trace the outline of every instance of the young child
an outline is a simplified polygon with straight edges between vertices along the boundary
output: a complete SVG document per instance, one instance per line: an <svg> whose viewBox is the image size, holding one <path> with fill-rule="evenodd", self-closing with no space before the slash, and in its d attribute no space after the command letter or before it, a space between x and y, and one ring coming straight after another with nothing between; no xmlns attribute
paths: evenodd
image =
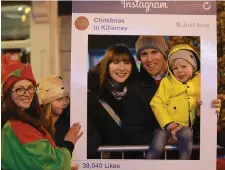
<svg viewBox="0 0 225 170"><path fill-rule="evenodd" d="M68 107L70 100L70 94L69 87L65 81L61 78L55 75L51 75L53 76L46 76L40 81L39 86L39 98L41 106L42 107L45 114L46 118L49 122L48 126L49 126L48 130L54 138L56 145L60 147L62 146L64 137L69 129L70 129L70 114L69 116L67 112L64 112L64 109Z"/></svg>
<svg viewBox="0 0 225 170"><path fill-rule="evenodd" d="M198 54L189 46L184 44L180 44L173 47L169 54L168 62L170 75L166 77L162 80L158 89L150 104L156 118L160 125L162 129L156 129L153 140L146 155L146 159L158 159L164 151L164 149L169 139L169 143L178 144L179 154L179 159L189 160L192 152L193 138L193 134L192 127L195 122L196 112L199 116L199 108L200 107L196 106L201 104L199 99L200 97L200 60Z"/></svg>

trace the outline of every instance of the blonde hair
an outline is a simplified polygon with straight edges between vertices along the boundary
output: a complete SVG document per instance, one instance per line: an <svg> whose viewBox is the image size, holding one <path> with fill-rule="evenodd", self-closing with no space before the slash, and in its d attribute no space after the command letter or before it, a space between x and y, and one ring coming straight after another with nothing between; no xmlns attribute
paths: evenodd
<svg viewBox="0 0 225 170"><path fill-rule="evenodd" d="M52 136L53 137L54 137L55 131L56 131L54 125L51 114L52 110L52 106L51 103L47 103L49 104L41 105L43 110L45 114L45 117L46 123L45 127L47 127L47 129Z"/></svg>

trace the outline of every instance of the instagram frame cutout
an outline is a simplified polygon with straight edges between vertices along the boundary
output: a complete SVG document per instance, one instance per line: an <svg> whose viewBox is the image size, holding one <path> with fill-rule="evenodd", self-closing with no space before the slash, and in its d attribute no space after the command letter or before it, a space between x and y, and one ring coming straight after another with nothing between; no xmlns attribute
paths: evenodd
<svg viewBox="0 0 225 170"><path fill-rule="evenodd" d="M80 169L132 169L140 169L145 170L152 168L157 170L168 169L168 167L186 170L192 169L197 170L201 169L212 170L216 169L216 126L217 117L215 113L215 109L211 109L211 101L217 97L217 63L216 52L217 48L216 41L216 2L210 2L210 10L206 10L202 7L204 2L197 2L181 1L183 2L171 1L162 2L158 1L73 1L72 27L71 64L71 122L80 122L84 134L77 143L73 155L72 164L79 164ZM89 39L89 35L128 35L130 36L145 35L190 36L199 36L201 43L200 51L201 57L201 97L203 104L201 107L201 123L200 160L168 160L161 162L161 160L113 160L103 159L93 160L87 159L87 73L90 67L88 47Z"/></svg>

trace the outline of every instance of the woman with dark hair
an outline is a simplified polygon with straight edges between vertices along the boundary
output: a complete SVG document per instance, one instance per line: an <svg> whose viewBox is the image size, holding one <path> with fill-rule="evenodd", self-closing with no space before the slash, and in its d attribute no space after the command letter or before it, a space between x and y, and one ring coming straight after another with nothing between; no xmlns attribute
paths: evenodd
<svg viewBox="0 0 225 170"><path fill-rule="evenodd" d="M38 98L36 92L36 83L30 65L25 65L18 62L14 62L12 63L2 64L2 140L1 138L2 145L1 158L2 164L2 169L13 169L22 170L26 169L51 170L53 169L58 170L69 170L71 157L74 146L82 134L80 132L81 126L75 123L68 132L65 137L63 147L57 148L46 128L47 122L44 114L41 108L40 109Z"/></svg>
<svg viewBox="0 0 225 170"><path fill-rule="evenodd" d="M88 117L88 131L87 140L88 158L97 158L97 150L99 146L123 145L123 141L122 128L121 130L122 123L121 119L123 114L123 104L128 92L128 86L132 83L136 76L135 76L138 71L135 61L132 54L127 46L122 44L115 44L107 49L103 58L98 64L89 71L88 76L88 111L87 109ZM110 158L119 158L117 154L112 154Z"/></svg>

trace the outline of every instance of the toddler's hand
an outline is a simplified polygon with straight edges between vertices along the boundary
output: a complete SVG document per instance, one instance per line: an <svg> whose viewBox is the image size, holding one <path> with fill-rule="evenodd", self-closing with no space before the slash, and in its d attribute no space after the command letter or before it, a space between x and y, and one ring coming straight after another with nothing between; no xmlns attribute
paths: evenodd
<svg viewBox="0 0 225 170"><path fill-rule="evenodd" d="M64 141L69 141L73 143L75 145L76 143L83 134L83 132L80 132L81 128L81 125L78 123L74 123L70 129L67 133L65 137L64 136Z"/></svg>
<svg viewBox="0 0 225 170"><path fill-rule="evenodd" d="M196 113L199 117L200 115L200 107L202 104L202 103L201 99L197 99L196 102L197 107L196 108Z"/></svg>
<svg viewBox="0 0 225 170"><path fill-rule="evenodd" d="M198 108L199 107L203 104L202 103L201 99L197 99L196 103Z"/></svg>
<svg viewBox="0 0 225 170"><path fill-rule="evenodd" d="M176 136L171 134L170 139L171 137L171 139L174 144L177 143L178 139Z"/></svg>
<svg viewBox="0 0 225 170"><path fill-rule="evenodd" d="M177 126L173 131L172 129L171 134L176 136L176 133L182 129L183 127L184 126L181 125Z"/></svg>
<svg viewBox="0 0 225 170"><path fill-rule="evenodd" d="M178 126L173 130L171 132L171 136L172 140L176 142L178 139L176 135L176 133L182 129L184 127L180 125Z"/></svg>
<svg viewBox="0 0 225 170"><path fill-rule="evenodd" d="M166 129L167 131L171 131L175 129L175 127L176 129L178 125L176 123L172 122L168 125L167 125Z"/></svg>

